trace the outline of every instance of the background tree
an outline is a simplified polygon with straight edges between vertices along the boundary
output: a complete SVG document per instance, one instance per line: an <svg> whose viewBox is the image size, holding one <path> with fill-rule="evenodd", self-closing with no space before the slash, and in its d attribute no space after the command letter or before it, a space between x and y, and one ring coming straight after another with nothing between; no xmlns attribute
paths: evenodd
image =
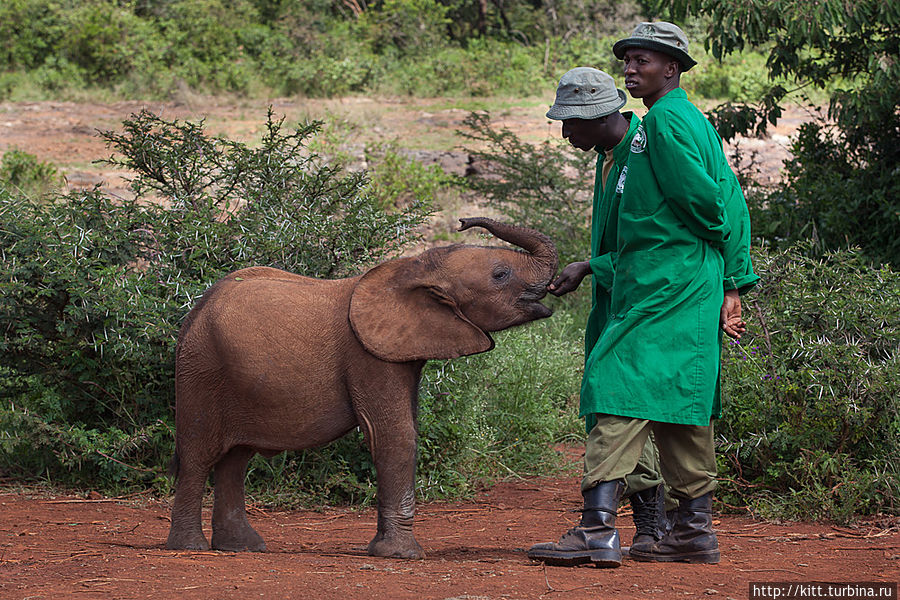
<svg viewBox="0 0 900 600"><path fill-rule="evenodd" d="M717 58L749 48L768 51L767 67L772 84L757 104L725 104L710 114L723 137L749 132L764 133L768 124L775 124L782 113L782 103L806 86L828 91L831 97L826 116L803 126L793 146L793 159L786 163L786 186L764 201L773 210L760 213L770 243L813 236L826 248L858 243L872 260L900 263L900 180L897 175L900 144L900 2L824 0L812 3L801 0L779 0L750 3L738 0L654 0L652 8L677 21L696 15L706 18L706 47ZM796 82L797 88L789 91L781 82Z"/></svg>

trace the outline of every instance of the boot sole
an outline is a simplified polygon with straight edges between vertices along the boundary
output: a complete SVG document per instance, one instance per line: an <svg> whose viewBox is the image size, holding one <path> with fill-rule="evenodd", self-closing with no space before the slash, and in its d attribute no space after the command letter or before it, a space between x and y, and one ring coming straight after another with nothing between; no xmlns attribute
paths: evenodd
<svg viewBox="0 0 900 600"><path fill-rule="evenodd" d="M697 564L717 564L720 560L720 550L714 550L690 552L668 555L662 555L649 552L645 552L635 549L630 549L629 556L635 560L645 562L683 562Z"/></svg>
<svg viewBox="0 0 900 600"><path fill-rule="evenodd" d="M590 563L600 568L615 568L621 566L621 555L609 550L598 550L600 551L581 552L573 553L549 551L537 552L532 552L528 553L528 557L534 560L540 561L552 566L576 566Z"/></svg>

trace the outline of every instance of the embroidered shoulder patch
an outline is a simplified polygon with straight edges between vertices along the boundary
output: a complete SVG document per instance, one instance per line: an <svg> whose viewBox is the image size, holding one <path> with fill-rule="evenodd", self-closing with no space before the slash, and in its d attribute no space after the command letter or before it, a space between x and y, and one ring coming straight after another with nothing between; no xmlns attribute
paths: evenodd
<svg viewBox="0 0 900 600"><path fill-rule="evenodd" d="M641 123L637 128L631 143L630 150L633 153L642 153L646 148L647 142L643 126Z"/></svg>

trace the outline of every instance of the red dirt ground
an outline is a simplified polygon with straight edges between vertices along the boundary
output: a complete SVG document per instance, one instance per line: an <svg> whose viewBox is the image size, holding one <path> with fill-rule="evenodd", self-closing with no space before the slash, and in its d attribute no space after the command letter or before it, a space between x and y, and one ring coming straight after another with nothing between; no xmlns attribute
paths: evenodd
<svg viewBox="0 0 900 600"><path fill-rule="evenodd" d="M268 543L269 553L172 552L165 549L170 499L65 497L0 486L0 599L76 598L292 598L484 600L548 598L623 599L702 597L742 600L749 598L749 582L897 582L900 578L900 520L876 518L854 528L818 524L757 522L747 517L723 516L716 518L723 561L717 565L652 564L627 561L618 569L544 567L527 559L524 551L535 542L556 540L578 517L570 511L580 506L578 478L521 480L497 485L470 502L419 505L415 534L428 555L424 562L369 558L364 551L375 530L374 509L328 508L322 511L276 512L251 509L251 520ZM438 130L457 129L466 113L437 102L352 100L312 101L290 100L237 104L189 101L145 105L165 118L196 119L207 116L210 130L239 139L251 138L261 130L268 104L291 120L332 116L364 127L358 139L386 137L437 148L438 142L423 143ZM146 106L136 101L111 104L45 103L0 104L0 153L15 147L58 165L72 188L105 181L114 192L125 193L120 175L90 161L109 155L94 130L119 128L122 119ZM532 141L560 135L544 117L546 102L506 109L494 120ZM788 114L769 140L748 140L749 148L760 150L764 176L776 178L789 136L806 117L799 111ZM620 523L624 541L634 534L630 516L623 511Z"/></svg>
<svg viewBox="0 0 900 600"><path fill-rule="evenodd" d="M185 599L238 598L388 599L483 600L551 598L578 599L664 599L712 597L737 600L749 599L749 582L897 582L900 578L900 521L882 518L854 527L798 523L769 523L736 516L716 516L722 559L718 565L656 564L627 561L618 569L546 567L528 560L524 551L535 542L556 540L578 517L569 510L579 507L578 479L535 479L501 483L469 502L424 504L418 507L415 532L428 557L422 561L406 561L368 557L364 551L376 528L374 509L328 508L321 511L275 512L251 509L250 520L268 543L269 553L181 552L165 550L170 500L142 498L118 499L51 496L0 488L0 597L5 599L74 598L176 598ZM623 509L618 520L623 539L630 542L634 530L629 512Z"/></svg>

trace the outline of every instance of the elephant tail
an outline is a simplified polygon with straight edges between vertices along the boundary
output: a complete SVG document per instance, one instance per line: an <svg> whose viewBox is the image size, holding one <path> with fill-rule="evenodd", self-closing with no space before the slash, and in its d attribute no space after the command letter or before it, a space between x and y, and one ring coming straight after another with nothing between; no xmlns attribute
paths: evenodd
<svg viewBox="0 0 900 600"><path fill-rule="evenodd" d="M167 475L173 479L173 480L177 480L180 468L180 458L177 449L176 449L170 462L169 463L167 471Z"/></svg>

